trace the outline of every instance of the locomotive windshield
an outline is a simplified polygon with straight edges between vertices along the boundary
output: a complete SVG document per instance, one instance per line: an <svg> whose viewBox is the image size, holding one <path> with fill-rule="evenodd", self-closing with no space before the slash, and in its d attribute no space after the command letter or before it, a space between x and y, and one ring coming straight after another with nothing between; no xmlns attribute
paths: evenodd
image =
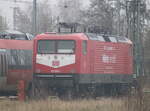
<svg viewBox="0 0 150 111"><path fill-rule="evenodd" d="M38 44L38 52L41 53L55 53L55 41L41 40L43 41L39 41Z"/></svg>
<svg viewBox="0 0 150 111"><path fill-rule="evenodd" d="M38 42L38 53L47 54L70 54L74 53L75 46L75 42L72 40L41 40L39 41Z"/></svg>

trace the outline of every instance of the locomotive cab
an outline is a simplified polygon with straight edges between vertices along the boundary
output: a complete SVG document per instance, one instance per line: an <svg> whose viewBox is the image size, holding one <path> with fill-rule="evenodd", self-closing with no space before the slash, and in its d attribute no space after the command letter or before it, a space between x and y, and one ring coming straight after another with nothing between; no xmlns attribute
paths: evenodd
<svg viewBox="0 0 150 111"><path fill-rule="evenodd" d="M75 79L77 79L76 74L80 72L80 58L81 54L80 50L82 46L82 41L86 41L88 39L87 38L83 36L83 37L78 34L73 34L75 35L70 34L66 35L46 34L41 34L36 37L34 41L34 57L33 61L34 67L34 78L37 78L43 81L47 81L47 85L49 83L51 83L47 86L52 87L73 87Z"/></svg>
<svg viewBox="0 0 150 111"><path fill-rule="evenodd" d="M67 73L65 74L70 73L72 72L73 73L72 69L70 67L68 70L65 68L69 68L67 66L74 65L75 63L75 43L77 43L73 40L39 40L38 42L38 46L36 59L36 63L38 63L46 66L49 67L49 70L42 69L42 65L40 69L39 67L39 71L42 73ZM63 67L63 69L59 69L61 68ZM73 69L74 66L72 66ZM70 68L70 72L69 70ZM37 71L38 73L38 70Z"/></svg>

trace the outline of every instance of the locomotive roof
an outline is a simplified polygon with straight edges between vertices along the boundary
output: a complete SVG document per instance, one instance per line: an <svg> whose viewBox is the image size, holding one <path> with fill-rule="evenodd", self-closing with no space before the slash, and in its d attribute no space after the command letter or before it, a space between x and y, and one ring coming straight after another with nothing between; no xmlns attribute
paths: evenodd
<svg viewBox="0 0 150 111"><path fill-rule="evenodd" d="M68 40L66 39L79 40L93 40L105 42L114 42L118 43L116 42L127 43L132 44L132 43L128 38L124 37L117 36L111 35L100 34L88 33L79 33L63 34L47 33L43 34L41 34L36 36L35 39L39 40L44 39L50 39L51 36L51 39L64 39Z"/></svg>
<svg viewBox="0 0 150 111"><path fill-rule="evenodd" d="M116 42L127 43L132 44L131 40L127 39L129 38L118 36L112 35L98 34L90 33L86 33L87 37L91 40L96 40L104 42Z"/></svg>
<svg viewBox="0 0 150 111"><path fill-rule="evenodd" d="M46 34L41 34L36 36L35 39L39 40L42 39L65 39L68 40L66 39L79 40L88 40L87 36L83 33L78 33L64 34L60 34L48 33L44 33Z"/></svg>

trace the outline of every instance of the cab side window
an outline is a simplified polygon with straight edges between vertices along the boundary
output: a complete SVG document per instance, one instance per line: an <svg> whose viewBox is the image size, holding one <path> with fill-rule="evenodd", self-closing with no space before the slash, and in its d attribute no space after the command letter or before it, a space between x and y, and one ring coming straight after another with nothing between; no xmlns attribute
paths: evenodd
<svg viewBox="0 0 150 111"><path fill-rule="evenodd" d="M4 77L7 73L8 68L7 57L6 58L7 55L3 53L1 53L0 56L0 77Z"/></svg>
<svg viewBox="0 0 150 111"><path fill-rule="evenodd" d="M86 55L87 53L87 41L85 39L82 43L82 51L83 55Z"/></svg>

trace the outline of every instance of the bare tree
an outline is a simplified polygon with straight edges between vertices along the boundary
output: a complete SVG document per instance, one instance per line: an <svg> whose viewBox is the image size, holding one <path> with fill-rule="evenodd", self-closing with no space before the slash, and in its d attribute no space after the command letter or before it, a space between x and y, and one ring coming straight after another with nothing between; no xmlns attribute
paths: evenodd
<svg viewBox="0 0 150 111"><path fill-rule="evenodd" d="M80 0L68 0L62 1L62 0L58 2L59 10L60 14L59 12L59 16L60 22L73 23L79 23L81 19L81 13L82 15L81 10L81 5Z"/></svg>
<svg viewBox="0 0 150 111"><path fill-rule="evenodd" d="M55 20L56 20L52 15L51 9L50 5L49 5L47 0L45 0L45 1L39 4L38 7L37 20L38 28L37 29L38 33L46 32L53 31L54 26L55 24Z"/></svg>
<svg viewBox="0 0 150 111"><path fill-rule="evenodd" d="M17 30L21 31L22 32L27 32L32 33L32 19L31 12L28 8L26 11L24 11L19 8L17 9L16 20L16 26Z"/></svg>
<svg viewBox="0 0 150 111"><path fill-rule="evenodd" d="M85 10L84 14L82 18L84 19L85 24L89 27L99 27L99 30L104 31L110 32L110 33L112 32L113 24L113 10L111 6L109 6L111 5L107 3L106 0L91 0L90 8L86 11Z"/></svg>
<svg viewBox="0 0 150 111"><path fill-rule="evenodd" d="M126 11L125 7L125 3L124 0L115 1L115 0L110 1L108 0L91 0L91 3L89 9L88 9L82 13L82 20L83 24L84 24L88 27L97 28L92 30L94 30L102 32L120 35L126 35L126 29L127 25L126 20L126 15L125 11Z"/></svg>
<svg viewBox="0 0 150 111"><path fill-rule="evenodd" d="M46 0L44 1L43 1L37 4L37 33L47 32L52 31L55 23L54 21L57 20L52 16L51 9L50 5L49 5L47 0ZM27 10L20 10L19 7L17 11L16 22L17 30L24 32L28 32L32 33L32 16L33 18L32 10L32 6L30 6L25 9Z"/></svg>

